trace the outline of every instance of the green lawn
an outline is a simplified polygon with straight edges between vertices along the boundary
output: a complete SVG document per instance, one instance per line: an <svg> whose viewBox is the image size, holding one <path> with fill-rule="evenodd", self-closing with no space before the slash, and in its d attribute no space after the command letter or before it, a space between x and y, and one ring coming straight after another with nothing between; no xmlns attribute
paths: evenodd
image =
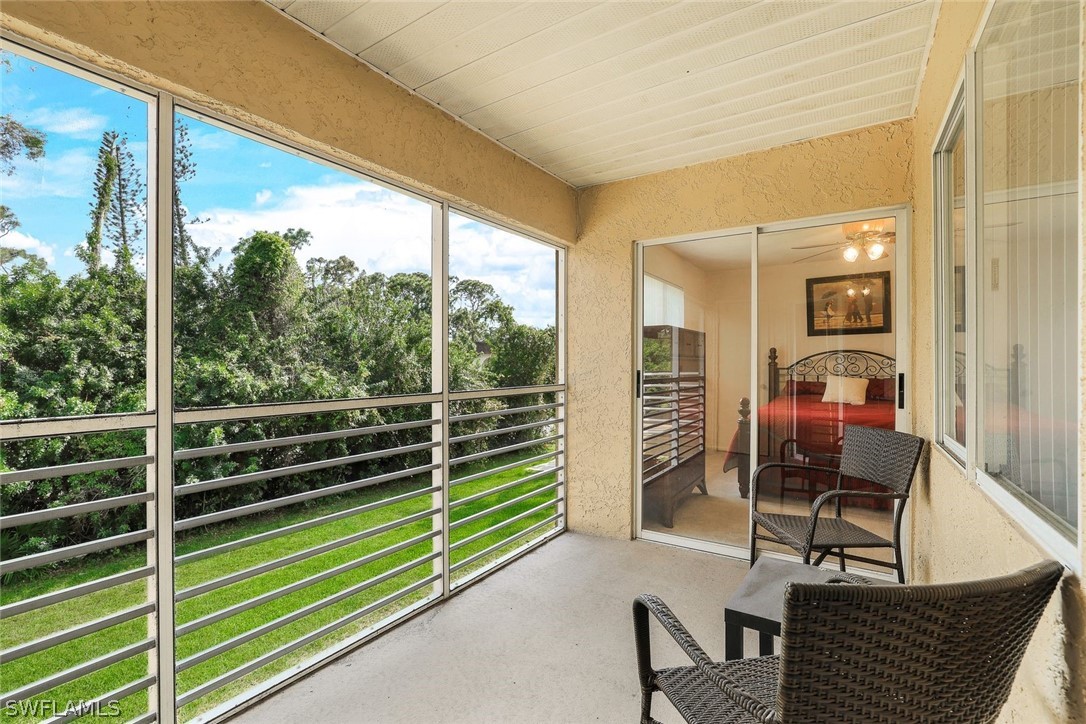
<svg viewBox="0 0 1086 724"><path fill-rule="evenodd" d="M177 567L175 589L180 590L433 508L430 494ZM429 517L178 603L176 619L178 626L434 530ZM178 637L176 645L179 661L249 630L434 552L434 541L427 540L381 559ZM178 673L178 693L183 693L431 575L437 562L424 564ZM278 511L179 535L176 544L178 556L431 486L429 474ZM138 581L6 619L0 631L0 649L18 645L147 601L147 581ZM145 616L0 666L0 690L7 691L146 638L148 621ZM413 604L436 594L430 584L181 708L181 718L189 719ZM142 544L4 587L0 599L5 604L145 565L146 556ZM507 544L452 575L459 581L497 558L550 529L551 525L526 537L522 532L554 514L555 506L550 506L452 552L452 565L507 539ZM147 674L146 653L35 697L57 701L88 699L116 689ZM453 530L450 542L456 543L555 498L555 490L547 490ZM450 520L457 521L554 483L553 473L451 510ZM450 500L457 501L526 477L531 463L451 488ZM520 461L540 453L538 448L455 467L453 479ZM145 691L122 700L123 721L147 710ZM0 718L21 721L0 707Z"/></svg>

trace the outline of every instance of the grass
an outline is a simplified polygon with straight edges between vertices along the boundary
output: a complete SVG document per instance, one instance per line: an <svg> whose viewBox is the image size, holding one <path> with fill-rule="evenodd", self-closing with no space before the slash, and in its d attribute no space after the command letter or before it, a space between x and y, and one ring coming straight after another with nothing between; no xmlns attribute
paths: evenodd
<svg viewBox="0 0 1086 724"><path fill-rule="evenodd" d="M175 590L181 590L435 507L430 494L180 566L175 573ZM434 552L434 541L428 540L176 638L178 661ZM431 517L426 518L178 603L175 622L181 625L434 530ZM187 692L260 656L428 577L440 561L421 565L178 673L177 692ZM181 555L431 486L430 476L426 475L245 519L178 536L175 553ZM6 619L0 633L0 649L31 641L148 601L148 579L127 584ZM0 689L8 691L148 637L149 617L142 617L1 665ZM440 593L430 584L185 706L179 712L180 719L190 719L413 604ZM0 598L5 604L145 565L146 553L142 543L105 557L89 558L45 577L4 585ZM460 520L533 491L541 492L454 530L449 538L454 544L556 497L554 490L539 491L555 482L554 473L450 510L450 521ZM146 653L50 690L33 699L62 702L92 699L146 675L148 663ZM457 583L530 539L522 532L555 513L552 505L451 552L452 565L506 540L497 550L454 573ZM451 488L450 501L460 500L528 476L531 463ZM527 450L455 468L453 478L486 471L539 453ZM147 711L147 693L143 691L121 700L123 721ZM32 721L40 717L18 716L0 707L0 718L10 721ZM530 535L535 538L549 530L549 526Z"/></svg>

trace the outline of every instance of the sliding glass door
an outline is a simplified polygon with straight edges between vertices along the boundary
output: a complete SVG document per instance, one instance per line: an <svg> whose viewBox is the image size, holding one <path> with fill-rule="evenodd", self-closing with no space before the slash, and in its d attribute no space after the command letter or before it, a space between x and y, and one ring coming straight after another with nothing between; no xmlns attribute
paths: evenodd
<svg viewBox="0 0 1086 724"><path fill-rule="evenodd" d="M641 379L637 427L638 471L640 475L640 529L645 537L676 537L718 545L742 546L747 537L746 503L733 471L747 450L737 436L737 400L748 393L750 374L751 233L740 233L641 246L639 288L641 301L638 327Z"/></svg>
<svg viewBox="0 0 1086 724"><path fill-rule="evenodd" d="M896 273L897 219L891 215L760 233L758 242L757 345L757 405L750 428L758 449L757 461L839 468L846 424L895 429L897 422ZM761 512L807 516L817 495L837 486L836 475L793 468L772 468L760 477L757 506ZM842 517L888 540L893 538L893 501L846 497ZM870 558L889 561L890 549L872 549ZM787 547L758 541L765 549L791 553ZM833 515L828 505L823 514Z"/></svg>
<svg viewBox="0 0 1086 724"><path fill-rule="evenodd" d="M637 246L638 301L635 345L639 385L635 416L638 536L746 558L750 543L750 484L753 471L767 461L837 467L845 424L903 429L907 424L903 390L906 368L902 331L908 328L905 290L896 277L905 263L906 211L895 209L768 225L754 229L644 242ZM759 510L807 515L814 498L836 479L794 473L782 477L774 471L760 481ZM854 502L844 506L843 516L888 538L893 536L893 509ZM787 551L768 543L765 550Z"/></svg>

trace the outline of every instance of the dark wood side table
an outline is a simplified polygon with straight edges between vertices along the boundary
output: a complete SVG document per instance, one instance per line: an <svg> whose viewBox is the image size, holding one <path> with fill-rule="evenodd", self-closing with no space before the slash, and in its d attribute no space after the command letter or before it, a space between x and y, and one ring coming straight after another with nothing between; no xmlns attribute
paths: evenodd
<svg viewBox="0 0 1086 724"><path fill-rule="evenodd" d="M725 660L741 659L744 654L743 629L748 628L759 632L759 656L772 655L774 651L774 637L780 637L785 585L790 582L824 583L839 575L839 571L827 570L808 565L761 556L749 571L741 585L728 600L724 609L725 639ZM882 583L872 579L873 584Z"/></svg>

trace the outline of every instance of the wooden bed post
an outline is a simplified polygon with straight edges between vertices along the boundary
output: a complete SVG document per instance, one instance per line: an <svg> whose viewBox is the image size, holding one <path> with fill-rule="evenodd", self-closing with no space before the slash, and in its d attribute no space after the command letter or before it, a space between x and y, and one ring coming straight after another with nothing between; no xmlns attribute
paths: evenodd
<svg viewBox="0 0 1086 724"><path fill-rule="evenodd" d="M737 481L742 499L748 498L750 490L750 474L751 470L749 450L750 442L750 417L751 411L749 398L745 397L740 400L738 427L738 456Z"/></svg>
<svg viewBox="0 0 1086 724"><path fill-rule="evenodd" d="M769 351L768 374L769 374L768 385L768 401L771 402L779 395L780 387L779 383L780 377L777 349L772 346Z"/></svg>

